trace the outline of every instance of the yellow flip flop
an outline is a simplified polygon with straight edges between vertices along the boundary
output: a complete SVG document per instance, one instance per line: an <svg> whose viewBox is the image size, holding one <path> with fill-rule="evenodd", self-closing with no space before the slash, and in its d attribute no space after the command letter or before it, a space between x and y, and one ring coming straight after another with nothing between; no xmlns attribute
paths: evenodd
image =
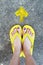
<svg viewBox="0 0 43 65"><path fill-rule="evenodd" d="M22 40L24 43L25 38L28 37L32 45L31 49L30 47L31 56L33 54L33 50L35 37L35 33L34 29L30 26L28 25L26 25L22 28L25 29L25 28L28 29L28 33L26 32L23 37L23 40ZM22 53L22 56L25 57L25 55L26 54Z"/></svg>
<svg viewBox="0 0 43 65"><path fill-rule="evenodd" d="M12 47L13 54L14 52L14 40L16 37L17 35L20 39L21 41L21 35L20 34L22 33L22 29L20 25L16 25L12 27L10 31L10 39ZM20 28L20 33L19 35L18 30L15 34L14 29L16 28ZM22 57L22 53L21 51L20 57Z"/></svg>

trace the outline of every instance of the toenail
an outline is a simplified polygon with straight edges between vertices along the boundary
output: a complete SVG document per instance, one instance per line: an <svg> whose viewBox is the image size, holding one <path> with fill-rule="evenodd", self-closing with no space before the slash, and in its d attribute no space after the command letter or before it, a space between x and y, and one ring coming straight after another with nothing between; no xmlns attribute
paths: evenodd
<svg viewBox="0 0 43 65"><path fill-rule="evenodd" d="M19 27L16 29L21 29Z"/></svg>
<svg viewBox="0 0 43 65"><path fill-rule="evenodd" d="M26 31L26 28L23 29L25 34Z"/></svg>
<svg viewBox="0 0 43 65"><path fill-rule="evenodd" d="M18 26L17 31L18 32L20 32L20 28Z"/></svg>

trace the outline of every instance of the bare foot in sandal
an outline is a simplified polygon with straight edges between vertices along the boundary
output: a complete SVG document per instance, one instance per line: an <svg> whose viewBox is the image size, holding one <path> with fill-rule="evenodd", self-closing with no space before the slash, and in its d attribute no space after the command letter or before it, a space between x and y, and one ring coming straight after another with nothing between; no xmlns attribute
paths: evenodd
<svg viewBox="0 0 43 65"><path fill-rule="evenodd" d="M10 65L20 65L20 59L19 55L20 57L21 47L21 41L19 37L17 35L14 40L14 49L15 49L11 60L10 63ZM12 32L12 36L16 34L17 31L21 36L20 30L21 31L19 27L17 29L16 26Z"/></svg>
<svg viewBox="0 0 43 65"><path fill-rule="evenodd" d="M26 65L36 65L36 63L32 56L30 52L30 47L31 49L32 45L28 37L29 36L27 36L24 41L23 45L23 49L25 56L26 61ZM23 37L25 33L28 33L28 29L24 28L23 31Z"/></svg>

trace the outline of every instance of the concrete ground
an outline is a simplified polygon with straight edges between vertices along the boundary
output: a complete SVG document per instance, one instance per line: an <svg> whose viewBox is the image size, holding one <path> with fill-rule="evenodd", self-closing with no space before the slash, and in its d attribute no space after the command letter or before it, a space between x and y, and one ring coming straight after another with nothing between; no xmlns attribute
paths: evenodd
<svg viewBox="0 0 43 65"><path fill-rule="evenodd" d="M12 26L16 24L20 24L22 26L26 24L28 24L32 26L35 30L36 34L35 42L34 49L33 57L35 58L37 65L43 65L43 0L0 0L0 65L9 65L9 62L12 56L12 52L10 42L9 35L9 31ZM26 18L25 18L24 22L20 23L19 21L19 17L16 17L14 13L20 6L22 6L27 10L25 11L29 12L29 16ZM22 58L19 60L21 61L21 65L24 65L25 63L24 64L25 60L26 59Z"/></svg>

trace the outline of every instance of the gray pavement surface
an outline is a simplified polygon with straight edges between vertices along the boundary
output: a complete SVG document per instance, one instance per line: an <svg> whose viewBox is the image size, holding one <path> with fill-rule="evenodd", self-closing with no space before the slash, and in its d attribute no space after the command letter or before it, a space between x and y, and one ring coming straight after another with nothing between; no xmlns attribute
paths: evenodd
<svg viewBox="0 0 43 65"><path fill-rule="evenodd" d="M34 49L33 57L35 58L37 65L43 65L43 0L0 0L0 65L9 65L10 60L12 56L12 52L11 47L9 36L9 31L12 26L16 24L20 24L22 26L26 24L28 24L32 26L35 30L36 34L35 42ZM25 11L29 12L29 16L26 18L25 18L24 22L20 23L19 21L19 17L16 17L14 13L20 6L22 6L27 10ZM25 63L24 64L25 60L26 59L22 58L19 60L21 61L21 65L24 65Z"/></svg>

